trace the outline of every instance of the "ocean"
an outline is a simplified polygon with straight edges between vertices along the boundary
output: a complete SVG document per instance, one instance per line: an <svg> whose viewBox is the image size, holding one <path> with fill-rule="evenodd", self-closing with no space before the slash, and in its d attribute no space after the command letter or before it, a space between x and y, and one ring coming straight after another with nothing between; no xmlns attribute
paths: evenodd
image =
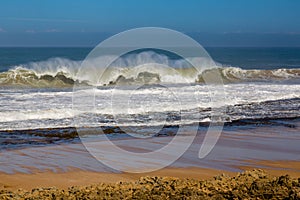
<svg viewBox="0 0 300 200"><path fill-rule="evenodd" d="M158 60L171 66L180 73L175 73L171 70L149 65L131 71L125 67L121 70L112 68L108 76L97 82L93 81L93 72L88 73L83 77L78 75L82 62L92 49L88 48L0 48L0 152L10 149L66 143L79 142L76 129L84 130L87 138L98 129L113 137L121 138L126 136L143 138L174 135L179 126L186 125L189 129L206 127L211 120L211 111L215 105L211 104L211 90L203 80L203 76L210 71L217 71L221 74L225 93L223 106L225 111L224 116L221 120L226 127L245 126L253 127L258 126L287 126L292 127L298 124L300 116L300 48L271 48L207 47L207 51L216 64L214 68L207 69L204 65L196 74L189 66L181 67L186 64L179 58L171 54L159 51L148 50L132 53L139 60L152 62ZM89 96L94 95L93 105L85 110L79 109L74 105L74 95L79 90L74 90L74 85ZM138 64L131 62L132 54L121 60L128 66ZM79 101L86 102L90 100L80 96L76 96Z"/></svg>

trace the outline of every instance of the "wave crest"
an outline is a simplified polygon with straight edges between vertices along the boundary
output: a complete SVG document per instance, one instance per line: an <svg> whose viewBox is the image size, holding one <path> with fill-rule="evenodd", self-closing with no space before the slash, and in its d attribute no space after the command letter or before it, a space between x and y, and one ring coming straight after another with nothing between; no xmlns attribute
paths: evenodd
<svg viewBox="0 0 300 200"><path fill-rule="evenodd" d="M73 85L75 81L65 73L60 71L58 72L54 75L50 74L38 75L36 71L29 69L18 67L18 68L7 71L0 74L0 85L3 86L13 86L34 87L69 87Z"/></svg>
<svg viewBox="0 0 300 200"><path fill-rule="evenodd" d="M206 70L198 76L198 78L197 82L204 82L203 79L206 73L212 70L216 70L220 73L223 80L223 83L231 83L250 82L256 82L261 81L259 82L272 81L280 81L291 80L300 79L300 69L285 69L263 70L247 70L239 68L233 67L221 67L214 69Z"/></svg>

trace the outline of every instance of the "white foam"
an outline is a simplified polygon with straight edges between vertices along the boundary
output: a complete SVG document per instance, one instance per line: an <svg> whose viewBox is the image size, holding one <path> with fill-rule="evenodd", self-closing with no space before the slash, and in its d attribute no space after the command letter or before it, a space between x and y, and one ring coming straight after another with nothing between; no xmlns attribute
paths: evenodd
<svg viewBox="0 0 300 200"><path fill-rule="evenodd" d="M204 118L199 118L197 114L199 109L206 109L212 106L221 106L210 102L210 94L213 90L213 86L208 87L204 85L169 85L169 87L147 87L134 90L127 87L91 89L78 91L74 93L71 91L57 92L45 91L47 92L31 91L28 93L11 91L0 92L0 130L7 129L7 127L15 129L42 127L48 127L50 122L51 127L73 126L71 118L82 115L86 124L101 125L116 125L117 122L106 119L108 114L114 116L126 125L142 125L177 124L183 123L183 121L173 121L165 122L166 118L171 114L180 114L188 117L183 118L185 124L201 121L206 121L210 119L206 117L211 113L208 111L200 111ZM224 86L226 96L220 98L220 102L228 106L233 105L255 103L285 99L300 98L300 85L280 84L244 84L230 84ZM87 105L88 109L80 109L76 106L72 108L72 98L73 94L80 95L79 98L83 105L87 102L91 102L89 98L95 94L95 104ZM293 111L293 115L297 115L297 111ZM269 112L268 108L264 108L267 109L265 114ZM262 115L265 111L261 110Z"/></svg>

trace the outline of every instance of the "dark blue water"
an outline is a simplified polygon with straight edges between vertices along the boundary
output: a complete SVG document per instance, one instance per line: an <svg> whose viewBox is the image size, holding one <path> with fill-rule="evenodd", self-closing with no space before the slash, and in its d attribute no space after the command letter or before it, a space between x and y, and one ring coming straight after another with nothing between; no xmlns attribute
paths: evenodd
<svg viewBox="0 0 300 200"><path fill-rule="evenodd" d="M243 69L268 69L291 68L300 68L300 48L265 48L257 47L259 48L247 47L209 47L205 48L214 60L224 65L228 66L239 67ZM0 48L0 71L2 72L21 64L26 64L30 62L44 61L49 59L58 57L73 60L83 60L93 48Z"/></svg>
<svg viewBox="0 0 300 200"><path fill-rule="evenodd" d="M92 49L93 48L0 48L0 71L5 71L10 68L12 68L18 65L25 64L32 62L44 61L49 59L52 58L57 58L57 57L70 59L71 60L83 60L88 54Z"/></svg>
<svg viewBox="0 0 300 200"><path fill-rule="evenodd" d="M245 69L269 69L290 68L300 68L300 48L292 47L293 48L283 47L274 47L270 48L254 47L219 47L215 48L206 48L206 49L214 60L222 64Z"/></svg>

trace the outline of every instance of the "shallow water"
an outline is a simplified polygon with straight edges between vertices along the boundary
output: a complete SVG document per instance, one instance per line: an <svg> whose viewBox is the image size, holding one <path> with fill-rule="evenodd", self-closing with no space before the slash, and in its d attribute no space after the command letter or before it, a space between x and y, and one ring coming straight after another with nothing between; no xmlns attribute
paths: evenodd
<svg viewBox="0 0 300 200"><path fill-rule="evenodd" d="M268 160L277 161L275 160L295 161L299 161L300 127L299 120L283 120L277 124L268 125L264 124L256 125L246 125L226 126L223 131L219 140L209 155L202 159L198 159L198 153L206 131L206 127L200 127L196 138L193 143L180 159L173 163L170 167L199 167L221 169L233 171L240 171L238 167L243 166L248 166L263 167L253 163L253 161ZM0 171L7 173L23 172L28 173L32 172L49 170L54 171L66 171L73 168L92 171L105 172L118 172L106 166L97 161L85 148L80 141L73 141L73 143L66 143L47 145L17 149L9 149L4 151L0 151ZM145 139L140 138L120 137L111 135L110 139L116 145L124 149L138 153L153 151L158 149L169 143L173 136L145 138ZM90 137L90 142L94 143L102 140L103 135ZM161 163L164 156L148 161L155 165ZM193 127L187 127L187 131L193 129ZM125 169L126 167L126 160L123 160ZM171 152L165 152L166 157ZM139 163L142 168L143 163ZM295 126L288 126L291 124Z"/></svg>

